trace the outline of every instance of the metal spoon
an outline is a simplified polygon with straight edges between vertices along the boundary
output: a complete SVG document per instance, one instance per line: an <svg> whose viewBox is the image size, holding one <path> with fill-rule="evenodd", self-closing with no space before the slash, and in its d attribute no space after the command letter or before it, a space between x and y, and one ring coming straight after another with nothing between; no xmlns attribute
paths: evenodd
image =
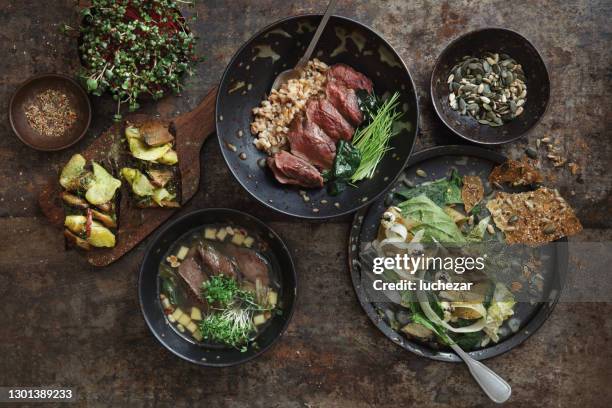
<svg viewBox="0 0 612 408"><path fill-rule="evenodd" d="M286 70L280 73L276 78L272 86L272 89L279 89L282 84L287 82L291 79L299 78L301 70L305 67L307 63L310 59L313 52L335 7L337 0L331 0L328 5L325 13L322 18L312 39L302 58L301 58L293 69Z"/></svg>
<svg viewBox="0 0 612 408"><path fill-rule="evenodd" d="M453 341L450 345L451 347L459 357L463 359L474 379L489 398L496 403L502 403L508 400L511 395L511 386L502 378L482 363L472 358L456 344Z"/></svg>

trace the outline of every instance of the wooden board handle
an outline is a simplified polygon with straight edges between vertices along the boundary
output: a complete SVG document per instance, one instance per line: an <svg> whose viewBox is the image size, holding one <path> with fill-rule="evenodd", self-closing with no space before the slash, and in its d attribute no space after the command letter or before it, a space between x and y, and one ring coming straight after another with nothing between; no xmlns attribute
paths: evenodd
<svg viewBox="0 0 612 408"><path fill-rule="evenodd" d="M216 103L217 87L213 87L198 105L196 108L175 118L173 122L177 133L188 139L195 139L199 135L205 140L211 134L215 132L215 107Z"/></svg>
<svg viewBox="0 0 612 408"><path fill-rule="evenodd" d="M191 199L196 192L199 186L200 176L200 151L204 142L210 135L214 133L216 128L215 119L215 106L216 100L217 86L209 91L196 108L175 118L172 122L177 139L177 150L182 182L182 203L184 204Z"/></svg>

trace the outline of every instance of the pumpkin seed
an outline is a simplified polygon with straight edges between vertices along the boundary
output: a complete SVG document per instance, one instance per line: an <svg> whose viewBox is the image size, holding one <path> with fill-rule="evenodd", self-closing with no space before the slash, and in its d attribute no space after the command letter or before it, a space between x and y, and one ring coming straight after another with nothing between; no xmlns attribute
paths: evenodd
<svg viewBox="0 0 612 408"><path fill-rule="evenodd" d="M525 152L530 158L535 159L536 159L538 155L537 156L537 151L536 149L532 147L528 147Z"/></svg>
<svg viewBox="0 0 612 408"><path fill-rule="evenodd" d="M542 231L544 232L542 233L549 235L554 233L555 231L555 227L553 224L549 224L545 226Z"/></svg>
<svg viewBox="0 0 612 408"><path fill-rule="evenodd" d="M508 55L487 52L480 58L472 56L464 56L450 71L447 81L449 85L449 103L452 109L463 115L470 115L480 123L495 127L500 126L523 113L527 93L524 73L521 65Z"/></svg>
<svg viewBox="0 0 612 408"><path fill-rule="evenodd" d="M421 169L417 169L416 171L416 175L420 177L424 177L423 178L427 177L427 173L423 170Z"/></svg>

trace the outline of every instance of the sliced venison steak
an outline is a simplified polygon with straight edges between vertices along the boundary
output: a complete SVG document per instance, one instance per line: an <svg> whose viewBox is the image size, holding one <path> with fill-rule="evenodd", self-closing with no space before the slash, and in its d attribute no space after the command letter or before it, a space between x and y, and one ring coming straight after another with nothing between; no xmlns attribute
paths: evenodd
<svg viewBox="0 0 612 408"><path fill-rule="evenodd" d="M344 117L351 124L356 127L360 125L364 118L359 106L358 99L355 90L346 87L341 83L333 81L327 83L325 92L327 98L331 103Z"/></svg>
<svg viewBox="0 0 612 408"><path fill-rule="evenodd" d="M335 107L326 99L314 99L309 100L306 106L306 116L316 124L330 137L335 140L351 140L355 130Z"/></svg>
<svg viewBox="0 0 612 408"><path fill-rule="evenodd" d="M309 163L304 160L285 151L282 151L267 159L268 165L279 182L283 184L297 185L309 188L323 187L323 179L317 169Z"/></svg>
<svg viewBox="0 0 612 408"><path fill-rule="evenodd" d="M373 83L369 78L345 64L335 64L328 70L327 77L329 82L338 82L350 89L356 90L361 89L365 90L370 94L373 90Z"/></svg>
<svg viewBox="0 0 612 408"><path fill-rule="evenodd" d="M187 255L178 268L178 273L185 282L191 291L193 296L202 301L201 291L202 283L208 279L208 277L202 269L196 247L190 249Z"/></svg>
<svg viewBox="0 0 612 408"><path fill-rule="evenodd" d="M290 130L287 136L292 154L312 164L320 169L328 169L332 167L336 152L335 142L314 123L305 116L301 115L297 115L292 122Z"/></svg>

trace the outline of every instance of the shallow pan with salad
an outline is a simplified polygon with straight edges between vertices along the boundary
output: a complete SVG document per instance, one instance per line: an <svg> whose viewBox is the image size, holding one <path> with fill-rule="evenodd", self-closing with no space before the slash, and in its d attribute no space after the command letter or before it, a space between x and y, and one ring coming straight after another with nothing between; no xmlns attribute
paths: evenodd
<svg viewBox="0 0 612 408"><path fill-rule="evenodd" d="M139 294L141 307L146 323L159 342L174 354L193 363L206 366L229 366L245 362L262 354L282 335L292 316L297 290L296 273L289 251L279 236L258 219L239 211L227 209L204 209L187 214L177 219L159 231L148 246L140 269Z"/></svg>
<svg viewBox="0 0 612 408"><path fill-rule="evenodd" d="M353 283L360 303L371 320L388 338L409 351L436 360L457 362L462 360L448 348L448 337L476 359L486 359L503 353L522 343L540 327L552 312L561 291L567 266L566 237L582 229L572 210L557 192L540 185L541 178L527 162L515 162L489 150L471 146L443 146L424 150L412 156L406 170L387 195L355 215L349 243L349 265ZM385 247L406 248L406 244L434 245L447 251L457 242L476 245L482 244L499 245L518 251L539 250L537 260L524 262L518 260L510 265L522 271L512 283L503 283L487 278L474 288L476 298L455 299L450 291L436 293L425 298L406 300L401 293L373 293L370 283L371 265L367 258L373 255L389 256ZM396 275L386 270L381 276L383 280L397 279ZM512 205L517 205L517 215L508 213Z"/></svg>
<svg viewBox="0 0 612 408"><path fill-rule="evenodd" d="M279 73L294 66L302 56L320 20L321 15L305 15L284 19L265 28L246 42L233 57L222 78L217 98L216 119L217 133L223 155L231 171L242 186L261 203L279 212L303 218L318 219L334 217L353 212L371 202L384 193L401 172L411 152L417 131L418 109L415 88L408 69L389 43L370 28L347 18L336 16L330 18L311 59L300 76L277 91L271 91L272 84Z"/></svg>

